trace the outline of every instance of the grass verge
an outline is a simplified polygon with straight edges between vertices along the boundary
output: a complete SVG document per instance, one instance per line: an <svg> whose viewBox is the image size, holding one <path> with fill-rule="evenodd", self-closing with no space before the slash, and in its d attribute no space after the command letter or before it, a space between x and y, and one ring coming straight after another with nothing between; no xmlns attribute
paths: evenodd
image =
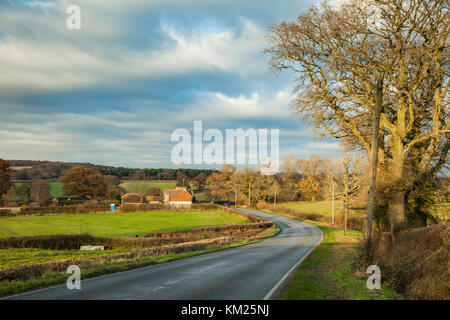
<svg viewBox="0 0 450 320"><path fill-rule="evenodd" d="M319 227L324 233L324 238L322 242L316 249L300 267L287 288L281 296L282 300L396 300L402 298L391 289L384 285L382 285L380 290L369 290L366 285L368 275L366 275L358 270L359 266L358 262L361 257L361 252L359 244L362 236L359 231L347 231L347 235L344 236L343 229L330 227L311 221L305 221Z"/></svg>
<svg viewBox="0 0 450 320"><path fill-rule="evenodd" d="M380 290L368 290L366 283L368 276L360 271L360 264L362 253L360 243L362 239L362 233L358 231L348 230L344 237L344 229L325 225L311 220L301 220L318 227L323 231L324 235L323 241L319 245L302 264L296 272L286 289L280 294L279 298L283 300L398 300L403 298L388 286L382 284ZM271 214L276 214L268 210L261 210ZM283 215L289 218L294 218L289 216Z"/></svg>

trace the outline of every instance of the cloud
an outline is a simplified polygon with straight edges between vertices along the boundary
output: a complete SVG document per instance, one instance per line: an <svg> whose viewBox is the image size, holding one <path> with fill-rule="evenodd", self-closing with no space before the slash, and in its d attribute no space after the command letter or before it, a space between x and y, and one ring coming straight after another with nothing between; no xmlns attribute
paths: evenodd
<svg viewBox="0 0 450 320"><path fill-rule="evenodd" d="M320 152L331 154L338 151L333 144L316 144L304 124L291 117L290 105L291 75L283 75L277 78L267 72L267 57L262 54L266 31L270 25L294 17L312 1L297 2L282 0L276 5L268 0L253 2L191 0L160 0L156 1L138 0L76 0L82 11L82 31L68 31L65 26L65 8L74 1L66 0L44 1L0 1L0 157L23 159L61 160L138 167L142 166L171 167L170 152L173 145L170 141L170 133L177 128L192 130L193 120L203 120L205 128L231 129L244 128L280 129L281 152L301 154Z"/></svg>

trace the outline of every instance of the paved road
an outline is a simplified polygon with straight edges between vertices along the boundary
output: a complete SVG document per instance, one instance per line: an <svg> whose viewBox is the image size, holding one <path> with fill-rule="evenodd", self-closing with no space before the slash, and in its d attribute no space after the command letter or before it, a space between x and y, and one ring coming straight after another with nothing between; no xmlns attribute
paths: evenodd
<svg viewBox="0 0 450 320"><path fill-rule="evenodd" d="M188 299L246 300L250 299L255 300L276 298L303 259L307 256L322 239L322 232L317 227L295 220L256 211L242 210L260 217L272 220L280 226L282 230L277 236L258 243L203 255L89 279L81 280L81 290L68 290L65 284L32 292L9 297L9 299L173 299L181 300Z"/></svg>

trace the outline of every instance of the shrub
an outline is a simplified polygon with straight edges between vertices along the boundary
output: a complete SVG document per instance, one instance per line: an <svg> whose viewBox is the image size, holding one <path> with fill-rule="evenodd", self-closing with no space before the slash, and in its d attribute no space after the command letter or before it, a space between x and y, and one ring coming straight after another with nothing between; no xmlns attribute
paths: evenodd
<svg viewBox="0 0 450 320"><path fill-rule="evenodd" d="M39 215L60 214L78 214L89 213L106 212L110 209L108 205L95 205L91 206L85 205L83 206L62 206L40 207L29 207L23 208L16 214L21 216L32 215Z"/></svg>
<svg viewBox="0 0 450 320"><path fill-rule="evenodd" d="M0 209L0 217L4 217L12 215L12 211L8 209Z"/></svg>

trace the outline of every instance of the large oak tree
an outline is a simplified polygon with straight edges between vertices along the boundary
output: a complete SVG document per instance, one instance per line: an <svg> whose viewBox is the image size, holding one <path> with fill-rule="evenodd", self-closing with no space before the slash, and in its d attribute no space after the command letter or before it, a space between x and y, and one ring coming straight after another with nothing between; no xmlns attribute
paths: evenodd
<svg viewBox="0 0 450 320"><path fill-rule="evenodd" d="M85 167L77 166L68 171L60 180L63 184L63 194L68 195L87 196L92 197L105 196L107 189L107 185L104 178L102 174L95 170Z"/></svg>
<svg viewBox="0 0 450 320"><path fill-rule="evenodd" d="M283 22L273 27L268 36L271 46L265 50L272 55L271 66L277 71L288 69L294 71L297 84L295 90L294 108L301 116L312 121L319 133L324 136L341 138L370 153L372 145L370 137L377 85L383 80L382 108L379 135L379 171L383 170L389 177L389 184L385 186L389 192L388 211L393 233L405 225L405 198L415 184L430 176L435 175L448 161L448 153L450 146L449 85L449 43L450 21L449 0L347 0L336 6L325 4L312 7L309 11L299 16L295 22Z"/></svg>

